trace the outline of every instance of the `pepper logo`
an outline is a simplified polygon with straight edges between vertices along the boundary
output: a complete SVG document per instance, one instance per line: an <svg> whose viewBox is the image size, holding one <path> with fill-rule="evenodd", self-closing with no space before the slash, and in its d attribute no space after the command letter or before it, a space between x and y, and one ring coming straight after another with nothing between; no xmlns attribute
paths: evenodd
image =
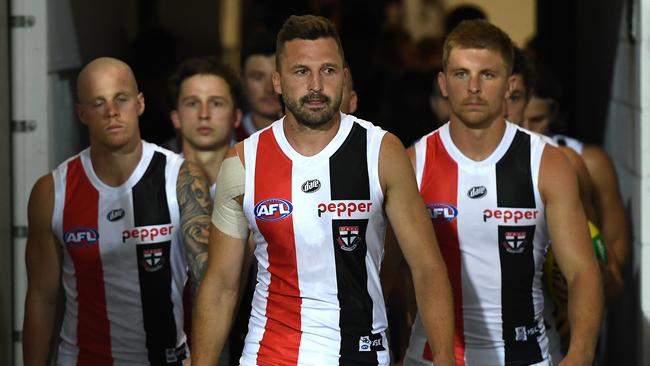
<svg viewBox="0 0 650 366"><path fill-rule="evenodd" d="M280 198L269 198L257 203L254 209L254 213L257 219L264 221L275 221L283 219L287 217L292 214L293 208L292 204L290 201Z"/></svg>
<svg viewBox="0 0 650 366"><path fill-rule="evenodd" d="M99 240L99 236L98 232L94 229L90 228L81 227L79 228L75 228L69 231L64 232L63 239L66 245L91 245L95 244Z"/></svg>

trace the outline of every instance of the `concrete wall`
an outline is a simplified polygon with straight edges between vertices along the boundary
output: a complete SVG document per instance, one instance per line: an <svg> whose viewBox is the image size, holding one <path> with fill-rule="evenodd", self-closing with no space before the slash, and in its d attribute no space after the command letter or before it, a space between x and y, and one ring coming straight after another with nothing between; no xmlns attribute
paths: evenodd
<svg viewBox="0 0 650 366"><path fill-rule="evenodd" d="M631 0L626 2L618 37L614 75L605 136L605 146L616 166L623 195L631 221L631 260L625 272L626 282L626 290L623 296L612 303L608 309L608 331L607 364L650 365L650 225L648 225L650 212L650 0Z"/></svg>
<svg viewBox="0 0 650 366"><path fill-rule="evenodd" d="M11 180L6 178L11 176L11 159L10 130L9 70L9 41L8 18L8 5L6 0L0 0L0 132L0 175L5 179L0 179L0 365L11 365L12 355L12 253L11 228Z"/></svg>

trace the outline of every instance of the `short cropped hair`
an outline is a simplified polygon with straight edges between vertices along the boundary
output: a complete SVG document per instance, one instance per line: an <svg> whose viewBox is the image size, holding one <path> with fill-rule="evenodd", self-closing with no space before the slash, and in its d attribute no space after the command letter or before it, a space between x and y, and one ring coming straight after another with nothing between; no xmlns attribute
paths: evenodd
<svg viewBox="0 0 650 366"><path fill-rule="evenodd" d="M246 39L242 47L240 62L240 66L243 74L244 68L248 59L252 56L258 55L265 56L271 56L275 54L275 49L276 45L274 36L266 34L258 35Z"/></svg>
<svg viewBox="0 0 650 366"><path fill-rule="evenodd" d="M219 77L225 81L228 85L230 90L230 94L234 104L235 108L241 108L242 104L242 88L238 77L230 67L221 63L214 57L206 57L202 58L193 58L187 59L181 63L176 71L169 79L169 88L172 108L176 108L179 101L181 84L187 79L197 75L211 75Z"/></svg>
<svg viewBox="0 0 650 366"><path fill-rule="evenodd" d="M513 47L514 54L512 75L521 75L523 80L524 87L526 92L526 97L529 98L535 82L534 80L535 78L533 67L531 63L528 59L523 50L517 47Z"/></svg>
<svg viewBox="0 0 650 366"><path fill-rule="evenodd" d="M280 72L280 59L286 42L297 39L308 40L316 40L320 38L333 38L337 44L342 59L345 64L344 52L339 34L333 23L324 17L311 15L304 15L300 16L292 15L287 19L278 33L276 43L276 67Z"/></svg>
<svg viewBox="0 0 650 366"><path fill-rule="evenodd" d="M443 69L446 70L451 52L453 48L468 49L485 49L498 52L502 57L508 76L512 72L513 62L513 44L509 36L501 29L485 20L478 19L463 21L457 26L453 30L446 38L443 48Z"/></svg>

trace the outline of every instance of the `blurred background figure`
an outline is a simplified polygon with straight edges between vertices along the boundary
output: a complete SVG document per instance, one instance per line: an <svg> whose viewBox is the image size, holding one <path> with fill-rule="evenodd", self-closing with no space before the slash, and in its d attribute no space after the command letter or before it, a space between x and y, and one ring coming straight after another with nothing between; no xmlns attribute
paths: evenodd
<svg viewBox="0 0 650 366"><path fill-rule="evenodd" d="M565 120L561 117L560 102L562 95L562 87L550 69L539 63L534 66L535 72L533 90L530 100L526 106L523 123L524 127L541 134L549 135L558 145L569 147L582 157L587 169L593 191L591 201L595 210L595 224L600 230L601 236L607 249L607 259L603 274L606 297L610 300L620 295L624 285L622 275L622 271L628 260L629 253L628 220L620 193L618 179L613 163L607 154L601 147L590 144L586 144L581 141L558 133L566 129ZM601 334L597 364L602 364L606 356L604 352L606 331L602 330ZM562 336L563 332L562 324L558 324L558 330ZM607 318L604 318L604 330L607 326Z"/></svg>
<svg viewBox="0 0 650 366"><path fill-rule="evenodd" d="M276 70L275 57L275 38L264 35L257 35L244 46L241 58L241 77L245 99L245 113L241 125L236 131L236 141L241 141L255 132L266 127L276 120L283 114L279 96L273 89L271 78L272 73Z"/></svg>

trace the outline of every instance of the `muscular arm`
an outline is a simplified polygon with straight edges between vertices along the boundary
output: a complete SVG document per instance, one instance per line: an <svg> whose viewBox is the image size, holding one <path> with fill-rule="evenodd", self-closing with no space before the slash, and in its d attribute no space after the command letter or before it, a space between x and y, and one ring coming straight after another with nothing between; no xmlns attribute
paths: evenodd
<svg viewBox="0 0 650 366"><path fill-rule="evenodd" d="M39 179L35 185L30 196L28 210L29 229L26 250L26 261L28 285L25 307L25 315L23 327L23 356L25 365L45 365L52 356L58 331L57 322L58 299L61 287L60 283L61 265L61 250L60 245L53 232L51 227L54 197L53 179L50 174Z"/></svg>
<svg viewBox="0 0 650 366"><path fill-rule="evenodd" d="M569 297L568 304L568 311L571 333L569 350L563 364L590 365L592 361L602 314L603 298L600 271L592 248L585 215L580 203L576 176L568 162L561 152L555 148L547 146L544 151L540 171L540 190L545 203L547 222L554 254L567 283Z"/></svg>
<svg viewBox="0 0 650 366"><path fill-rule="evenodd" d="M177 183L177 195L181 218L181 225L187 260L194 289L198 286L204 275L207 267L208 248L207 244L210 218L212 207L207 179L198 166L188 161L184 161L179 171Z"/></svg>
<svg viewBox="0 0 650 366"><path fill-rule="evenodd" d="M617 176L612 162L601 148L594 146L584 146L583 157L594 186L594 198L596 213L601 234L607 248L609 257L607 267L609 275L606 279L606 287L608 294L612 296L622 291L623 284L620 275L621 268L627 263L629 247L628 240L628 228L627 217L620 193Z"/></svg>
<svg viewBox="0 0 650 366"><path fill-rule="evenodd" d="M411 270L418 308L426 330L434 359L436 365L454 365L453 345L454 323L451 289L444 264L432 226L418 191L413 171L403 147L394 135L387 134L382 141L379 166L380 181L385 192L385 210L405 259Z"/></svg>
<svg viewBox="0 0 650 366"><path fill-rule="evenodd" d="M580 197L587 219L594 223L597 223L597 215L592 201L593 193L593 188L590 175L582 158L571 148L564 146L559 146L558 148L567 158L577 176Z"/></svg>
<svg viewBox="0 0 650 366"><path fill-rule="evenodd" d="M247 244L248 235L244 235L240 238L236 238L223 232L212 223L210 227L210 233L208 265L204 278L199 288L196 307L193 320L192 349L192 366L215 365L231 326L236 305L239 298L241 275L247 253L251 251ZM236 156L236 150L232 149L226 154L226 158ZM233 198L241 207L243 196ZM219 184L219 177L216 183Z"/></svg>

